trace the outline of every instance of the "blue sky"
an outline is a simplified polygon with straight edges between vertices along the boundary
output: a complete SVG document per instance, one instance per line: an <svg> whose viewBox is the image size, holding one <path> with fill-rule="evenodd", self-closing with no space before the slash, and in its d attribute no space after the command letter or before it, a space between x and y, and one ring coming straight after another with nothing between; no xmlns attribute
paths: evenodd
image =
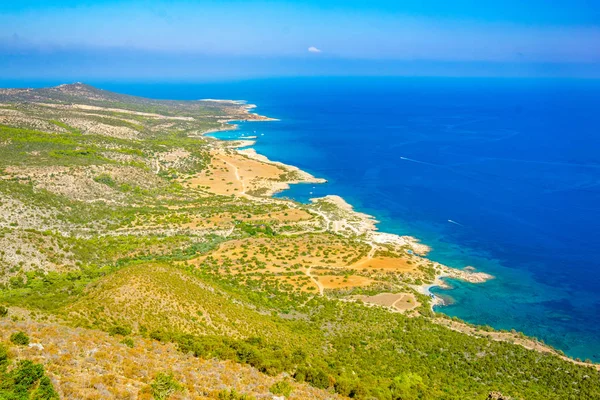
<svg viewBox="0 0 600 400"><path fill-rule="evenodd" d="M491 75L600 77L600 0L547 1L535 0L473 1L465 0L443 1L410 0L386 1L325 1L128 1L20 0L0 3L0 73L2 77L29 78L61 77L202 79L235 77L297 75Z"/></svg>

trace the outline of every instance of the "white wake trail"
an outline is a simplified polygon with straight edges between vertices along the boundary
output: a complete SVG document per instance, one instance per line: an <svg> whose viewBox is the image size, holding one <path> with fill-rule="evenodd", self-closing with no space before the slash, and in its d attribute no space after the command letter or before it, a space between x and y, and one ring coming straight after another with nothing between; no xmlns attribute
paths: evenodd
<svg viewBox="0 0 600 400"><path fill-rule="evenodd" d="M431 163L426 162L413 159L401 156L400 159L403 160L412 162L421 164L434 166L438 166L438 165Z"/></svg>
<svg viewBox="0 0 600 400"><path fill-rule="evenodd" d="M457 222L450 219L446 220L450 223L463 227L465 226Z"/></svg>

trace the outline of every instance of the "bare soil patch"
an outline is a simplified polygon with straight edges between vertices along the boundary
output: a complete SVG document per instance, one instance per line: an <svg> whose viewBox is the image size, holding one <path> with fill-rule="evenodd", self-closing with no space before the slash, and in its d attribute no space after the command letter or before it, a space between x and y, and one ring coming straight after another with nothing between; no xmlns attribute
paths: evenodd
<svg viewBox="0 0 600 400"><path fill-rule="evenodd" d="M357 297L366 303L379 305L392 308L398 311L405 311L413 309L419 306L419 304L414 295L410 293L380 293L373 296L363 296Z"/></svg>

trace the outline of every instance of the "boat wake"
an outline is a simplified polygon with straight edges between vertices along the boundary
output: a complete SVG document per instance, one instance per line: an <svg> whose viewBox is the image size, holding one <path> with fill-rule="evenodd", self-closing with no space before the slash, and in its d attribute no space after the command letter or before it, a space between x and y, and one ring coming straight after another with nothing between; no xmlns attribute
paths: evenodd
<svg viewBox="0 0 600 400"><path fill-rule="evenodd" d="M447 221L452 224L458 225L459 226L463 227L465 226L457 222L450 219L447 220Z"/></svg>
<svg viewBox="0 0 600 400"><path fill-rule="evenodd" d="M401 156L400 159L403 160L412 162L421 164L434 166L438 166L438 165L431 163L426 162L413 159Z"/></svg>

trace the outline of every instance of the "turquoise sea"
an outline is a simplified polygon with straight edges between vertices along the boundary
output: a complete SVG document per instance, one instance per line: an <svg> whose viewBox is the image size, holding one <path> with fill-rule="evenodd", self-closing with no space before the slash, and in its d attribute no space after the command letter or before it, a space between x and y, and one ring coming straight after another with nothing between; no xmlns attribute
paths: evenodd
<svg viewBox="0 0 600 400"><path fill-rule="evenodd" d="M392 78L288 78L278 79L197 84L154 83L140 84L89 82L105 89L142 96L170 99L195 99L208 98L243 99L258 106L256 111L281 121L242 123L239 131L216 134L222 138L257 135L256 150L272 159L297 166L329 181L323 185L299 184L278 195L306 202L310 197L339 194L359 210L376 216L381 231L412 235L434 248L429 257L453 267L473 266L497 278L478 285L449 280L450 290L433 289L451 303L435 310L470 322L519 331L540 338L571 356L600 361L600 82L591 80Z"/></svg>

